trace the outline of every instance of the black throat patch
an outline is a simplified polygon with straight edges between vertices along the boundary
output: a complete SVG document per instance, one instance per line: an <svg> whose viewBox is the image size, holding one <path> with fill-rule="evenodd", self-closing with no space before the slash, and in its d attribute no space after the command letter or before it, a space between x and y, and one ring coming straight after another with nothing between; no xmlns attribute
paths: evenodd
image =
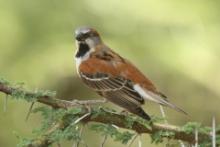
<svg viewBox="0 0 220 147"><path fill-rule="evenodd" d="M80 43L79 46L79 48L75 56L75 57L80 58L78 57L82 57L90 50L88 45L85 43Z"/></svg>

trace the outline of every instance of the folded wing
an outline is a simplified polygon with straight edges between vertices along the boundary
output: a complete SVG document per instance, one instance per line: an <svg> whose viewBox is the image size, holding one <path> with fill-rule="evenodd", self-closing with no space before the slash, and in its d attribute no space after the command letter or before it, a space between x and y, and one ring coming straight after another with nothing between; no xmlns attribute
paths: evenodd
<svg viewBox="0 0 220 147"><path fill-rule="evenodd" d="M80 75L85 84L92 88L100 94L101 92L103 96L105 96L112 101L116 101L120 103L127 103L127 104L131 103L136 105L139 106L139 105L144 103L144 99L142 97L137 91L133 89L133 83L130 81L121 77L114 77L107 74L102 73L90 74L80 73Z"/></svg>

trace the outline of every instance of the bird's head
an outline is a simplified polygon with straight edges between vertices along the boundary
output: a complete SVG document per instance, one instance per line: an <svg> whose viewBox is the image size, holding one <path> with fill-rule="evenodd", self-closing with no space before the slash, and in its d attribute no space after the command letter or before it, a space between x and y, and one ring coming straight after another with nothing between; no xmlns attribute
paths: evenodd
<svg viewBox="0 0 220 147"><path fill-rule="evenodd" d="M78 43L82 43L86 44L91 48L92 48L101 43L102 42L100 36L96 30L90 27L79 27L81 28L77 28L75 31L75 38Z"/></svg>

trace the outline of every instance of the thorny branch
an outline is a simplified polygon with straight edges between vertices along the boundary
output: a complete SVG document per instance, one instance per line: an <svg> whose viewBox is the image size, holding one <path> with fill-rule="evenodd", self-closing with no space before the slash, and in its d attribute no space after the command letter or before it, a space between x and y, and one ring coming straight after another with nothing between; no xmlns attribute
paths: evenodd
<svg viewBox="0 0 220 147"><path fill-rule="evenodd" d="M145 133L152 134L159 131L167 131L175 133L174 134L171 139L181 140L194 145L195 141L194 133L187 133L183 131L182 131L181 127L173 125L167 124L154 123L150 124L151 128L147 127L139 122L135 120L130 128L126 124L128 120L127 120L125 115L121 114L114 113L107 111L102 110L104 111L94 117L93 118L92 113L88 116L81 120L85 123L92 122L97 122L105 124L112 124L117 126L123 128L135 131L140 134ZM54 108L62 108L66 109L72 107L87 105L94 105L99 104L104 102L102 100L98 101L97 100L79 101L78 100L72 101L68 101L57 99L53 97L46 95L42 95L38 97L37 96L37 101L41 103L45 104ZM41 136L33 141L29 146L30 147L44 147L49 145L53 143L47 137L48 135L57 129L62 129L66 128L69 124L57 123L49 130L42 136ZM28 96L32 96L36 94L35 93L23 90L23 89L16 88L1 82L0 83L0 91L8 95L12 95L15 90L17 91L22 90L19 92L23 92L23 93ZM202 141L203 140L212 140L209 138L211 138L210 134L206 133L202 133L198 134L198 142ZM87 113L86 111L81 113L81 116L83 116ZM167 138L166 134L162 137ZM92 109L91 112L93 111Z"/></svg>

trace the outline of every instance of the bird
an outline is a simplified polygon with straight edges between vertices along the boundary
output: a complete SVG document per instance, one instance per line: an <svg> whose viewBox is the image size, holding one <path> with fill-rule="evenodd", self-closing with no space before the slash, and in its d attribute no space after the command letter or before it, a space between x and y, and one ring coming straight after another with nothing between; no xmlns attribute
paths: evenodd
<svg viewBox="0 0 220 147"><path fill-rule="evenodd" d="M146 120L151 120L151 117L143 110L142 105L147 101L151 101L156 103L160 105L169 107L177 111L182 113L187 114L184 110L169 102L167 97L157 89L151 81L134 65L127 59L121 56L114 51L104 43L99 33L95 29L91 27L84 26L76 29L75 34L76 50L75 57L76 69L79 76L86 85L93 90L102 97L111 102L121 107L125 110L138 116Z"/></svg>

